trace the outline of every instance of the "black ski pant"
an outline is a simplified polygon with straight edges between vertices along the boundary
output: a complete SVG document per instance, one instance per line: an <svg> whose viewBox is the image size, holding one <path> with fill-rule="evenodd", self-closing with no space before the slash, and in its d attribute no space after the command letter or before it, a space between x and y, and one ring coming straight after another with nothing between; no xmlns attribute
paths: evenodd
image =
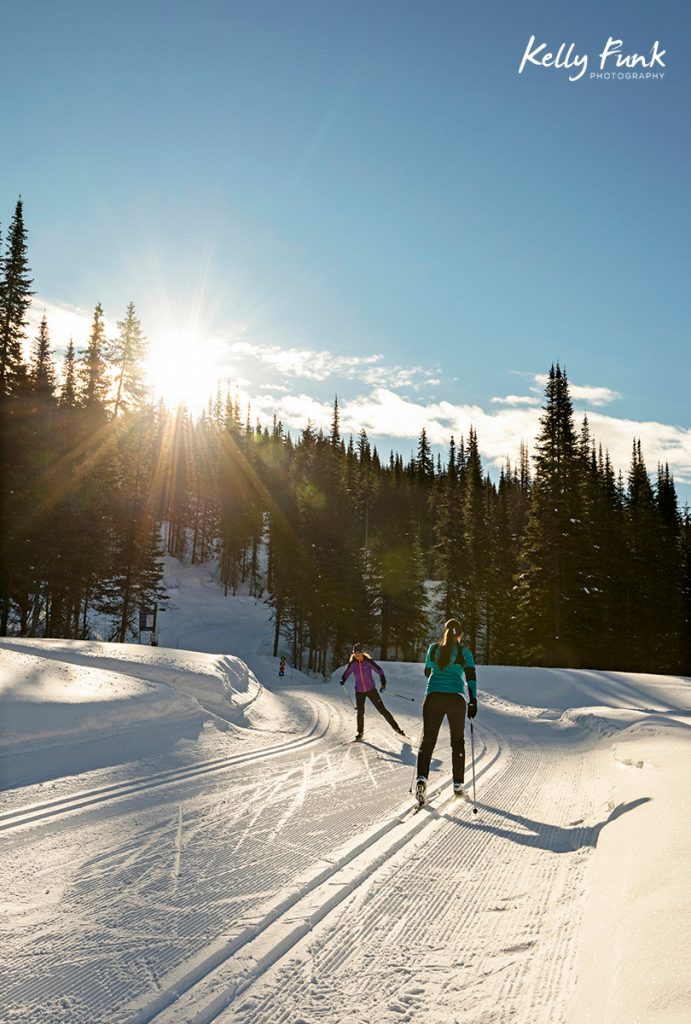
<svg viewBox="0 0 691 1024"><path fill-rule="evenodd" d="M423 734L418 753L417 774L425 778L429 776L430 763L444 717L448 719L451 743L453 781L464 782L465 760L465 749L464 734L466 710L466 702L461 694L433 692L427 695L423 703Z"/></svg>
<svg viewBox="0 0 691 1024"><path fill-rule="evenodd" d="M376 709L386 720L393 729L398 731L400 727L392 715L386 708L378 691L374 690L363 692L356 691L357 725L357 730L358 734L362 734L364 730L364 716L365 704L367 697L371 701Z"/></svg>

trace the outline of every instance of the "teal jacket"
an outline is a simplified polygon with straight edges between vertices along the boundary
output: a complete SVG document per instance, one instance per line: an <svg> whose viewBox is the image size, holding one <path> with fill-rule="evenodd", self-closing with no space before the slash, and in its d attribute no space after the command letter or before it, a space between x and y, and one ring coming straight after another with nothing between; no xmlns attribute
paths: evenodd
<svg viewBox="0 0 691 1024"><path fill-rule="evenodd" d="M426 694L434 692L457 693L465 698L467 692L472 700L476 700L476 679L475 664L472 652L466 647L455 642L454 649L450 662L443 670L439 668L436 659L441 649L441 644L435 643L431 644L427 653L425 665L425 674L428 678Z"/></svg>

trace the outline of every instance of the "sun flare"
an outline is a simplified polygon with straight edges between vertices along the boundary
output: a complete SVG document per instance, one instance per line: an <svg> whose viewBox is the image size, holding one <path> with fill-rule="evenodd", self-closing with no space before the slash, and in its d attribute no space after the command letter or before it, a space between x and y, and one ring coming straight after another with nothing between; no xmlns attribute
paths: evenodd
<svg viewBox="0 0 691 1024"><path fill-rule="evenodd" d="M172 408L184 405L192 415L197 415L202 411L217 388L219 381L223 376L218 343L193 332L185 332L173 336L169 335L151 342L148 360L148 375L155 399L163 401L167 407Z"/></svg>

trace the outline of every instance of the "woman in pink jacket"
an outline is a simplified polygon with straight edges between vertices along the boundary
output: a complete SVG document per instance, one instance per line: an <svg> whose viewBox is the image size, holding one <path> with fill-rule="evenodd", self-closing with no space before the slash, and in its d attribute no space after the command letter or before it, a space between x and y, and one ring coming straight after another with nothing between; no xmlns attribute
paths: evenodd
<svg viewBox="0 0 691 1024"><path fill-rule="evenodd" d="M384 673L380 666L364 651L361 644L355 644L347 666L340 681L343 686L348 677L352 675L355 682L355 689L357 716L357 731L356 740L361 740L364 732L364 715L365 703L368 698L391 726L394 731L400 735L406 734L386 708L376 687L374 677L375 672L379 675L381 692L386 688L386 681Z"/></svg>

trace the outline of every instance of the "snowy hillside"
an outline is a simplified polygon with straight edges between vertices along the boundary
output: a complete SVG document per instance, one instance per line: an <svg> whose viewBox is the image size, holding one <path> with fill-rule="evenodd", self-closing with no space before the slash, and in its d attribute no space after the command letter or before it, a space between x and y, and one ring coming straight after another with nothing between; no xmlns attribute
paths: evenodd
<svg viewBox="0 0 691 1024"><path fill-rule="evenodd" d="M266 606L246 597L224 599L208 568L168 563L172 602L160 618L160 648L68 641L0 639L2 718L0 729L0 865L5 893L0 1020L5 1024L177 1024L215 1020L248 1024L519 1022L523 1024L666 1024L686 1020L689 1002L690 899L688 886L691 681L681 678L592 671L479 667L480 709L474 732L478 815L450 793L448 734L444 726L432 765L430 806L413 815L409 793L416 745L397 736L369 706L364 744L353 744L354 712L345 689L293 671L278 679ZM419 665L390 663L384 701L410 735L418 736L424 680Z"/></svg>

